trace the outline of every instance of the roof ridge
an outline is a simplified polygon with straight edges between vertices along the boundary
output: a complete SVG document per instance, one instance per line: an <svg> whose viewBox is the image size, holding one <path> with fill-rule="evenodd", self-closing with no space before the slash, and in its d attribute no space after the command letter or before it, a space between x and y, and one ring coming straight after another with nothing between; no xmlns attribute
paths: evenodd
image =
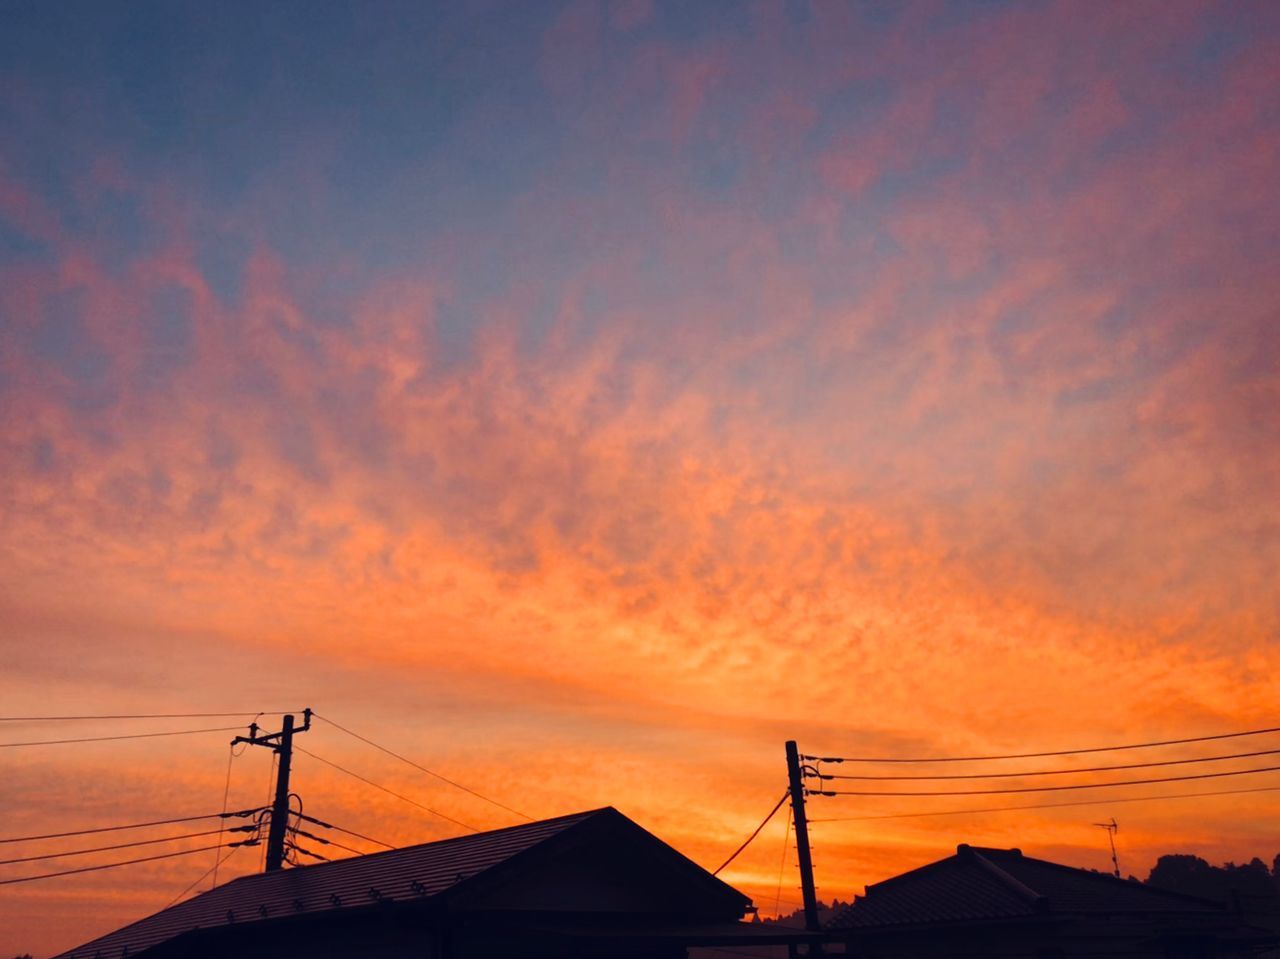
<svg viewBox="0 0 1280 959"><path fill-rule="evenodd" d="M1019 850L1008 850L991 847L981 851L1008 853L1016 852L1021 860L1062 872L1080 876L1093 881L1122 885L1127 888L1138 888L1154 895L1181 899L1218 908L1222 907L1222 902L1193 894L1165 888L1132 878L1126 879L1107 872L1067 864L1025 855Z"/></svg>
<svg viewBox="0 0 1280 959"><path fill-rule="evenodd" d="M966 853L960 850L967 850L967 855L1001 882L1038 909L1047 909L1051 907L1051 902L1048 896L1038 892L1027 885L994 862L982 853L994 850L981 850L963 845L957 849L957 856L965 857ZM1004 852L1012 852L1012 850L998 850Z"/></svg>

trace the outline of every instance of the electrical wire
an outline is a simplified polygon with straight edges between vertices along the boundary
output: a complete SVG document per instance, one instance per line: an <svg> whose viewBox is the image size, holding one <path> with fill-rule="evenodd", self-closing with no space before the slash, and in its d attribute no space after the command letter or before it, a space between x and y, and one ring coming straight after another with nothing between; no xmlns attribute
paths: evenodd
<svg viewBox="0 0 1280 959"><path fill-rule="evenodd" d="M760 824L751 834L711 875L718 876L760 833L787 799L790 791L786 791Z"/></svg>
<svg viewBox="0 0 1280 959"><path fill-rule="evenodd" d="M473 832L478 832L478 828L440 812L399 793L303 748L295 745L295 750L337 770L368 785L449 822Z"/></svg>
<svg viewBox="0 0 1280 959"><path fill-rule="evenodd" d="M397 759L443 782L527 821L534 821L533 817L482 794L460 783L417 763L412 760L355 732L326 717L313 712L312 715L352 737Z"/></svg>
<svg viewBox="0 0 1280 959"><path fill-rule="evenodd" d="M877 820L919 818L1040 809L1173 800L1280 791L1280 786L1267 786L1242 789L1114 798L1100 798L1050 803L937 811L931 811L851 817L821 818L807 820L810 824L871 821Z"/></svg>
<svg viewBox="0 0 1280 959"><path fill-rule="evenodd" d="M823 773L819 771L805 774L806 778L816 778L820 780L898 781L959 780L1019 778L1113 771L1215 762L1280 754L1280 749L1270 749L1226 755L1125 764L1119 765L1031 771L971 774L956 774L879 776Z"/></svg>
<svg viewBox="0 0 1280 959"><path fill-rule="evenodd" d="M0 748L7 748L71 744L153 738L239 730L241 726L231 726L172 731L128 734L96 737L87 737L53 740L0 743Z"/></svg>
<svg viewBox="0 0 1280 959"><path fill-rule="evenodd" d="M127 848L171 842L213 835L221 835L222 829L197 832L161 838L141 840L86 849L57 852L4 860L0 860L0 866L34 861L69 857ZM257 829L254 825L231 828L230 832L245 832Z"/></svg>
<svg viewBox="0 0 1280 959"><path fill-rule="evenodd" d="M333 861L322 855L296 845L294 845L290 848L295 852L314 858L323 862L328 862Z"/></svg>
<svg viewBox="0 0 1280 959"><path fill-rule="evenodd" d="M133 720L188 718L229 718L260 715L284 715L301 710L267 711L246 710L237 712L184 713L117 715L95 715L21 716L12 716L0 717L0 722L37 722L56 721Z"/></svg>
<svg viewBox="0 0 1280 959"><path fill-rule="evenodd" d="M233 760L236 758L235 746L233 742L229 747L228 759L226 771L222 808L224 815L228 802ZM217 874L219 858L215 853L215 863L212 868L213 878L211 888L216 887ZM219 837L218 841L221 846L222 834L222 826L225 822L225 818L220 820Z"/></svg>
<svg viewBox="0 0 1280 959"><path fill-rule="evenodd" d="M273 795L279 760L280 756L279 752L273 749L271 755L271 764L267 784L266 800L264 806L268 811L268 818L273 814ZM267 844L263 844L260 866L265 870L268 848ZM262 822L261 815L258 823Z"/></svg>
<svg viewBox="0 0 1280 959"><path fill-rule="evenodd" d="M993 790L951 790L926 792L912 791L807 790L807 795L833 796L892 797L914 796L919 797L1013 794L1062 791L1151 784L1220 778L1251 774L1280 771L1280 765L1250 769L1180 776L1120 781L1115 782L997 789Z"/></svg>
<svg viewBox="0 0 1280 959"><path fill-rule="evenodd" d="M286 856L297 844L297 837L301 831L300 827L304 804L302 798L299 794L290 792L287 797L288 809L286 817L286 831L288 836L286 850ZM295 798L298 802L298 809L295 813L292 807L292 802ZM291 862L294 866L298 865L296 858ZM294 815L298 818L293 819Z"/></svg>
<svg viewBox="0 0 1280 959"><path fill-rule="evenodd" d="M0 838L0 844L18 842L34 841L133 829L219 818L225 819L234 818L244 818L261 811L262 807L224 813L185 817L122 825L117 825L49 834L18 837Z"/></svg>
<svg viewBox="0 0 1280 959"><path fill-rule="evenodd" d="M325 828L333 829L374 844L382 846L390 850L400 848L395 846L337 825L332 824L310 816L304 815L300 815L301 819Z"/></svg>
<svg viewBox="0 0 1280 959"><path fill-rule="evenodd" d="M0 885L14 884L78 874L188 855L209 851L219 847L211 845L189 850L180 851L125 861L98 865L63 871L9 879L0 880ZM230 844L225 848L231 848L237 846L256 844L258 840L254 839Z"/></svg>
<svg viewBox="0 0 1280 959"><path fill-rule="evenodd" d="M370 854L333 840L328 840L327 844L359 856L369 855Z"/></svg>
<svg viewBox="0 0 1280 959"><path fill-rule="evenodd" d="M298 828L294 828L295 843L297 835L308 838L325 845L334 846L357 855L366 855L366 853L333 840L322 837Z"/></svg>
<svg viewBox="0 0 1280 959"><path fill-rule="evenodd" d="M915 758L887 757L844 757L805 755L799 757L807 761L831 763L927 763L960 762L1038 758L1150 748L1255 736L1280 732L1280 726L1246 731L1151 742L1028 753L999 755Z"/></svg>
<svg viewBox="0 0 1280 959"><path fill-rule="evenodd" d="M775 918L779 915L779 909L781 901L781 890L787 854L790 848L790 840L793 815L793 810L789 810L787 818L782 855L780 863L774 910Z"/></svg>
<svg viewBox="0 0 1280 959"><path fill-rule="evenodd" d="M212 874L216 874L217 869L240 850L243 846L236 846L215 862L215 866L205 871L202 875L166 904L161 911L167 910L177 903Z"/></svg>

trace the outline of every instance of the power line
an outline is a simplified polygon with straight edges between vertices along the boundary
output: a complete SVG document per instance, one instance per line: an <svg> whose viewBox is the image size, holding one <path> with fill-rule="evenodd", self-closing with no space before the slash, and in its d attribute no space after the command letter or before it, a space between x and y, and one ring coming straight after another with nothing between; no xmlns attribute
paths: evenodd
<svg viewBox="0 0 1280 959"><path fill-rule="evenodd" d="M0 717L0 722L41 722L50 721L135 720L189 718L224 718L283 715L301 710L268 711L244 710L237 712L143 714L81 715L27 716L12 716Z"/></svg>
<svg viewBox="0 0 1280 959"><path fill-rule="evenodd" d="M822 780L895 781L958 780L1017 778L1099 772L1205 763L1280 754L1280 749L1271 749L1225 755L1195 758L1134 763L1119 765L1031 771L972 774L882 776L816 773L807 776Z"/></svg>
<svg viewBox="0 0 1280 959"><path fill-rule="evenodd" d="M317 713L312 713L319 719L347 734L417 769L471 795L528 821L534 821L532 817L511 807L490 798L466 786L417 763L398 753L371 740Z"/></svg>
<svg viewBox="0 0 1280 959"><path fill-rule="evenodd" d="M202 875L166 904L161 911L166 910L174 905L212 874L216 873L217 869L244 847L237 845L224 855L217 859L214 866L205 871Z"/></svg>
<svg viewBox="0 0 1280 959"><path fill-rule="evenodd" d="M222 809L224 815L228 804L229 792L233 762L236 757L234 741L229 747L228 761L226 771ZM210 870L213 874L213 880L211 886L215 888L219 863L219 858L216 853L214 866ZM219 837L218 841L220 846L222 839L222 833L225 823L225 817L220 822L218 833Z"/></svg>
<svg viewBox="0 0 1280 959"><path fill-rule="evenodd" d="M262 810L261 806L250 809L224 813L185 817L122 825L116 825L50 834L18 837L0 838L0 844L18 842L34 841L133 829L219 818L244 818Z"/></svg>
<svg viewBox="0 0 1280 959"><path fill-rule="evenodd" d="M346 845L334 840L319 840L327 844L351 853L355 855L369 855L365 852Z"/></svg>
<svg viewBox="0 0 1280 959"><path fill-rule="evenodd" d="M26 747L125 740L163 737L239 730L241 726L229 726L197 729L160 732L141 733L96 737L87 737L53 740L0 743L0 748Z"/></svg>
<svg viewBox="0 0 1280 959"><path fill-rule="evenodd" d="M993 807L849 817L811 819L810 823L832 823L931 817L1054 808L1172 800L1280 791L1280 786L1267 786L1242 789L1116 798L1100 798L1062 802L1013 806Z"/></svg>
<svg viewBox="0 0 1280 959"><path fill-rule="evenodd" d="M69 857L127 848L171 842L213 835L220 835L223 830L215 829L161 838L141 840L92 848L49 853L0 861L0 866L34 861ZM245 832L255 830L255 825L233 827L229 832Z"/></svg>
<svg viewBox="0 0 1280 959"><path fill-rule="evenodd" d="M333 845L332 841L326 838L314 834L296 827L291 830L291 834L295 837L300 836L319 842L326 845Z"/></svg>
<svg viewBox="0 0 1280 959"><path fill-rule="evenodd" d="M892 797L914 796L918 797L988 795L1045 792L1089 789L1209 779L1278 771L1280 766L1271 766L1241 770L1168 777L1101 783L1012 788L991 790L954 790L925 792L915 791L864 791L842 790L808 790L808 794L824 796L857 796L870 797L879 796Z"/></svg>
<svg viewBox="0 0 1280 959"><path fill-rule="evenodd" d="M727 867L759 834L772 818L787 799L789 795L789 789L782 796L760 824L751 834L711 875L717 875Z"/></svg>
<svg viewBox="0 0 1280 959"><path fill-rule="evenodd" d="M301 829L294 829L295 836L301 836L313 840L322 844L335 847L359 856L370 855L364 851L356 849L334 840L319 836ZM294 848L298 848L305 853L305 850L301 850L296 844ZM306 853L309 855L315 855L311 853Z"/></svg>
<svg viewBox="0 0 1280 959"><path fill-rule="evenodd" d="M783 877L787 855L790 847L790 833L793 815L793 811L789 809L784 834L784 841L776 892L774 913L776 918L780 911L779 904L784 901L781 897L781 892ZM788 903L793 905L796 903Z"/></svg>
<svg viewBox="0 0 1280 959"><path fill-rule="evenodd" d="M393 850L399 848L391 844L364 835L349 829L329 823L308 815L299 814L301 819L322 827L336 830L371 843L382 846L388 849Z"/></svg>
<svg viewBox="0 0 1280 959"><path fill-rule="evenodd" d="M807 761L833 763L853 762L860 763L926 763L959 762L1037 758L1149 748L1254 736L1280 732L1280 726L1261 729L1188 738L1120 745L1115 745L1030 753L980 756L912 758L888 757L829 757L806 755L799 757Z"/></svg>
<svg viewBox="0 0 1280 959"><path fill-rule="evenodd" d="M324 856L306 849L295 844L292 844L290 848L295 852L314 858L323 862L330 862L331 860Z"/></svg>
<svg viewBox="0 0 1280 959"><path fill-rule="evenodd" d="M473 832L479 831L477 828L440 812L399 793L303 748L295 745L294 750L308 756L368 785L425 811L433 815Z"/></svg>
<svg viewBox="0 0 1280 959"><path fill-rule="evenodd" d="M225 847L220 847L213 845L125 861L98 865L63 871L9 879L0 880L0 885L21 883L84 873L171 858L205 852L215 849L258 844L258 839L251 839L229 844Z"/></svg>

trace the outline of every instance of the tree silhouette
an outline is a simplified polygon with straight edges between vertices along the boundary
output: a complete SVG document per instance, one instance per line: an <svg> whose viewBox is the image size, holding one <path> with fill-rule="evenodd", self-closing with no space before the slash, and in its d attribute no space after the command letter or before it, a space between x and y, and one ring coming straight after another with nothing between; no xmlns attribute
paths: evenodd
<svg viewBox="0 0 1280 959"><path fill-rule="evenodd" d="M1238 865L1230 861L1221 866L1214 866L1198 856L1183 854L1173 854L1160 857L1146 881L1150 885L1220 901L1230 902L1242 897L1265 902L1272 900L1280 901L1280 855L1276 855L1274 868L1269 870L1264 861L1255 856L1249 863Z"/></svg>

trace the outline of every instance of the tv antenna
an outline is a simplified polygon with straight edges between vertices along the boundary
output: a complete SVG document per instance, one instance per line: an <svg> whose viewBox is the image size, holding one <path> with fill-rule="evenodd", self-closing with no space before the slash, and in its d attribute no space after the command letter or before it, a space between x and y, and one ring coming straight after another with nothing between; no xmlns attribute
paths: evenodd
<svg viewBox="0 0 1280 959"><path fill-rule="evenodd" d="M1107 830L1110 846L1114 874L1116 878L1121 878L1121 871L1118 862L1115 840L1115 835L1118 831L1118 824L1113 816L1109 822L1101 823L1093 823L1093 826Z"/></svg>

